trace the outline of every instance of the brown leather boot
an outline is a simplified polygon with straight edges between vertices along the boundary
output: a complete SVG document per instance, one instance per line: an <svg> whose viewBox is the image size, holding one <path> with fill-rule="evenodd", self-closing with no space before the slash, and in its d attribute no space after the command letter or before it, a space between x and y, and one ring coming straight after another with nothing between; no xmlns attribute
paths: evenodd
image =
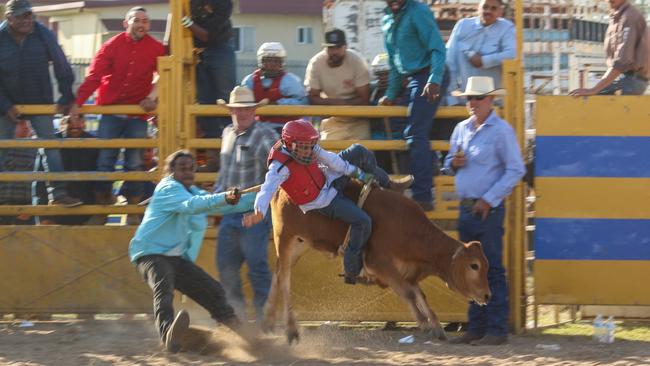
<svg viewBox="0 0 650 366"><path fill-rule="evenodd" d="M415 178L411 175L407 175L407 176L397 179L390 179L389 185L388 189L399 192L403 192L403 191L411 186Z"/></svg>

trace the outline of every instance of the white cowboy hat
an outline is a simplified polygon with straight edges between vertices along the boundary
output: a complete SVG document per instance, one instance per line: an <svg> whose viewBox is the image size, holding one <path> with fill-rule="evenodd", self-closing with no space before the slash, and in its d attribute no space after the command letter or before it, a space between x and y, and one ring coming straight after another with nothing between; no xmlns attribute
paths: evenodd
<svg viewBox="0 0 650 366"><path fill-rule="evenodd" d="M480 76L475 76L473 77L469 77L467 83L466 88L464 93L459 90L453 91L450 93L454 96L483 96L490 95L501 96L506 95L506 91L503 89L494 89L494 81L492 77Z"/></svg>
<svg viewBox="0 0 650 366"><path fill-rule="evenodd" d="M253 92L249 89L245 87L241 86L236 86L230 94L229 103L222 99L217 100L217 105L226 105L227 107L234 108L256 107L268 104L269 100L267 98L263 99L259 102L256 102Z"/></svg>

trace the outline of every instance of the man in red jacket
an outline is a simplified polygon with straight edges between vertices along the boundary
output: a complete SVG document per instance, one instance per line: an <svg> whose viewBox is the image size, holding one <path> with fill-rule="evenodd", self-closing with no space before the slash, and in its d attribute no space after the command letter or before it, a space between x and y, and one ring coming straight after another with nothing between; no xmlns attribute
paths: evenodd
<svg viewBox="0 0 650 366"><path fill-rule="evenodd" d="M76 107L80 106L97 90L96 104L101 105L126 104L139 104L145 112L153 111L157 104L153 82L157 66L157 58L166 54L163 44L148 35L151 20L143 7L133 7L127 13L123 23L125 31L112 38L103 45L93 60L87 77L79 88L77 98L71 114L78 113ZM127 138L147 138L147 115L103 115L99 122L98 137L104 139ZM98 171L109 172L114 171L119 149L101 149L98 160ZM142 149L126 149L124 163L124 171L142 171ZM96 203L101 204L111 204L114 200L112 193L112 182L108 181L96 185ZM139 203L142 195L143 184L131 184L126 199L132 204ZM129 215L127 222L131 224L139 224L139 216ZM106 216L94 218L93 223L103 224Z"/></svg>

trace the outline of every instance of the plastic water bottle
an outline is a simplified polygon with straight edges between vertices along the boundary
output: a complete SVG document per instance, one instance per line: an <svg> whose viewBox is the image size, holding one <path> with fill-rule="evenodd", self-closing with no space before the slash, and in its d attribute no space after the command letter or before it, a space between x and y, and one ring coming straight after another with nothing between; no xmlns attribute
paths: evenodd
<svg viewBox="0 0 650 366"><path fill-rule="evenodd" d="M598 314L594 320L593 321L593 340L597 342L603 342L603 337L605 332L603 318L601 314Z"/></svg>
<svg viewBox="0 0 650 366"><path fill-rule="evenodd" d="M604 338L604 343L608 343L609 344L614 343L615 337L615 331L616 327L613 316L610 316L606 321L604 324L605 335Z"/></svg>

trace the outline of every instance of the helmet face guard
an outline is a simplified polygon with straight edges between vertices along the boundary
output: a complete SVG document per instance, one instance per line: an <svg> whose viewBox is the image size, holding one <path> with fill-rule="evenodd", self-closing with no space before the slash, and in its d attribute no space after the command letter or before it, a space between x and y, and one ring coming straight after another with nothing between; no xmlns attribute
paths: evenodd
<svg viewBox="0 0 650 366"><path fill-rule="evenodd" d="M318 139L307 141L296 141L292 142L290 146L285 142L285 147L295 161L301 164L307 165L311 163L315 158L315 153L314 149L318 143Z"/></svg>

